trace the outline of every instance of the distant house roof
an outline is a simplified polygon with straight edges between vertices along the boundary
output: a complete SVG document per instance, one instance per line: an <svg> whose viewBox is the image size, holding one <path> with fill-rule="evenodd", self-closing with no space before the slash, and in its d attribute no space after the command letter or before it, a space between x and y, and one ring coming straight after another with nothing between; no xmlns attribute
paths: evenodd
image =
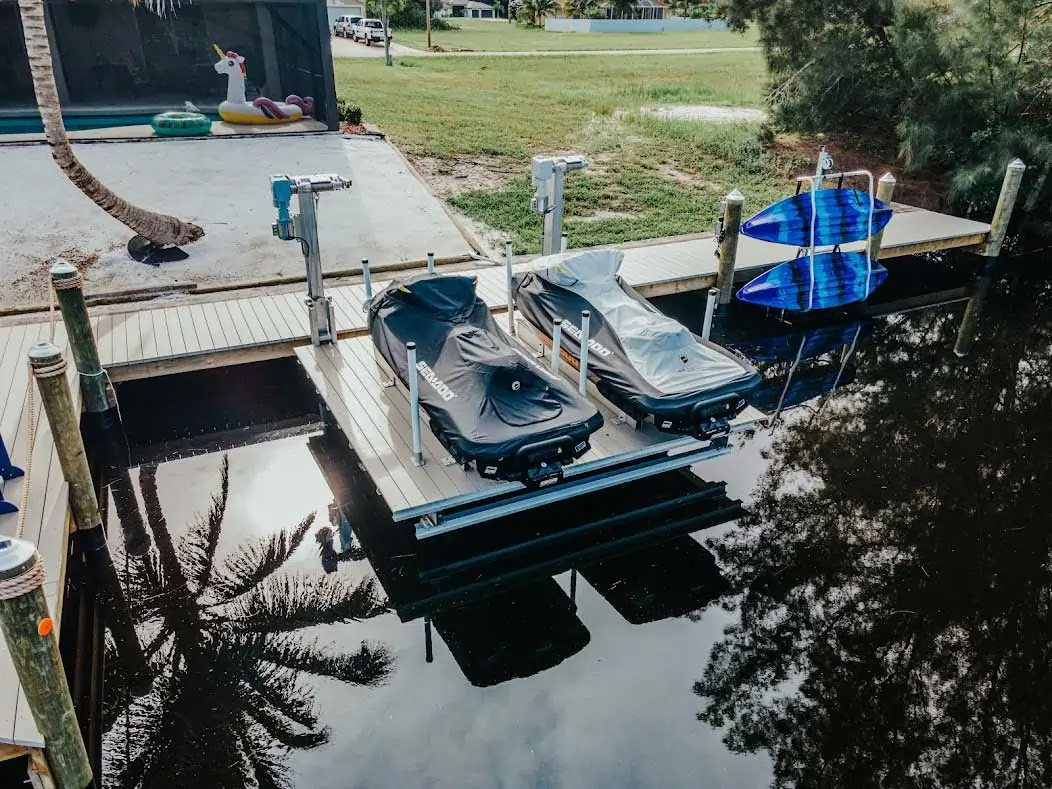
<svg viewBox="0 0 1052 789"><path fill-rule="evenodd" d="M636 8L664 8L668 6L668 4L659 0L636 0L631 4ZM600 2L599 7L603 8L612 7L614 4L608 0L605 2Z"/></svg>
<svg viewBox="0 0 1052 789"><path fill-rule="evenodd" d="M492 5L476 0L449 0L445 4L450 7L465 8L471 10L492 10Z"/></svg>

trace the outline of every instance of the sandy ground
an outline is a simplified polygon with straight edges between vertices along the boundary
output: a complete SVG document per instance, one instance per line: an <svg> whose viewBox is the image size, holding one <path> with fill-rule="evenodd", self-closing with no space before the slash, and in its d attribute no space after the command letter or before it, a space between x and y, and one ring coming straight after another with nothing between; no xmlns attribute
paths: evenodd
<svg viewBox="0 0 1052 789"><path fill-rule="evenodd" d="M70 184L52 162L44 145L0 146L0 170L13 187L0 194L0 304L0 308L47 303L47 269L58 256L67 257L86 268L87 291L93 293L185 283L204 285L258 281L275 277L304 275L304 263L298 244L276 240L270 229L275 217L269 186L269 174L337 173L354 181L350 190L320 196L319 229L324 268L328 271L356 267L363 257L376 264L424 258L429 251L443 258L471 253L470 247L441 205L388 142L379 139L326 133L295 136L186 140L174 139L78 144L75 150L86 166L117 193L139 205L194 221L206 229L206 238L185 248L191 258L156 268L133 261L124 249L131 232L97 208Z"/></svg>
<svg viewBox="0 0 1052 789"><path fill-rule="evenodd" d="M722 123L761 122L766 119L768 113L758 109L703 105L674 105L661 107L647 108L640 111L644 114L671 120L700 121Z"/></svg>

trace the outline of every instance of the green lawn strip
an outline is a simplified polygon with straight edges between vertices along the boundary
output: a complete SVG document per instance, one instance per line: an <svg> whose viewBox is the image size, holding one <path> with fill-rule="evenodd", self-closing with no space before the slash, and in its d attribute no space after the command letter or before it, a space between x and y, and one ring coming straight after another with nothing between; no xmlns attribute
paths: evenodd
<svg viewBox="0 0 1052 789"><path fill-rule="evenodd" d="M672 102L761 107L764 66L759 52L636 58L592 56L531 59L416 59L388 69L379 60L336 61L339 95L362 106L365 119L380 126L397 146L413 155L469 159L473 156L498 156L523 175L498 189L463 193L449 200L458 210L512 236L521 252L537 251L540 218L530 212L529 156L571 150L588 154L594 166L567 179L567 228L573 246L608 244L711 229L719 199L736 185L746 193L749 213L786 192L791 164L768 155L758 141L756 125L673 122L634 114L641 107Z"/></svg>
<svg viewBox="0 0 1052 789"><path fill-rule="evenodd" d="M450 21L457 29L432 31L432 43L450 51L524 51L682 49L717 47L744 47L757 45L757 37L751 30L744 35L723 31L684 31L657 33L558 33L501 21L492 21L455 19ZM426 33L422 30L395 30L395 40L407 46L420 49L426 48Z"/></svg>

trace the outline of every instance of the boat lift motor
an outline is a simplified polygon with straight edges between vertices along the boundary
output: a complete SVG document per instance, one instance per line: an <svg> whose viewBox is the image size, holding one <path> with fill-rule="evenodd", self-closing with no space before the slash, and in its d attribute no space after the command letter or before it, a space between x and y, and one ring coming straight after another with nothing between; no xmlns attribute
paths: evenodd
<svg viewBox="0 0 1052 789"><path fill-rule="evenodd" d="M588 161L584 156L571 155L555 157L534 156L531 161L531 173L536 192L531 201L531 210L543 216L543 227L541 243L542 256L561 252L564 202L563 195L565 174L571 171L585 169L588 165Z"/></svg>
<svg viewBox="0 0 1052 789"><path fill-rule="evenodd" d="M335 174L318 174L305 176L271 175L271 188L274 206L277 211L277 221L272 224L273 235L282 240L299 240L306 265L308 293L305 302L308 309L312 343L317 346L335 341L335 324L331 298L325 296L317 224L317 200L320 193L349 188L352 181ZM299 213L293 214L289 211L293 194L297 196Z"/></svg>

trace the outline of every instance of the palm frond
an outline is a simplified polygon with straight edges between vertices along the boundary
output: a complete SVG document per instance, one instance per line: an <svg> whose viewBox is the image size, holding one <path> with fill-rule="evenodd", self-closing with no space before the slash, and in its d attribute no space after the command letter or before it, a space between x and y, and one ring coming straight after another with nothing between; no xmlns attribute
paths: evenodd
<svg viewBox="0 0 1052 789"><path fill-rule="evenodd" d="M151 12L162 18L175 14L177 8L181 6L180 0L131 0L133 6L137 7L141 5Z"/></svg>
<svg viewBox="0 0 1052 789"><path fill-rule="evenodd" d="M261 698L257 697L256 703L246 705L245 710L248 715L259 724L270 737L286 748L300 750L309 750L325 744L329 741L330 731L326 728L316 729L310 728L298 728L268 706Z"/></svg>
<svg viewBox="0 0 1052 789"><path fill-rule="evenodd" d="M368 577L356 583L342 576L311 576L299 574L266 577L249 592L223 608L219 615L236 629L245 632L275 632L290 631L313 625L356 621L376 616L386 611L386 602L374 578Z"/></svg>
<svg viewBox="0 0 1052 789"><path fill-rule="evenodd" d="M208 584L211 575L218 542L222 528L229 495L229 457L225 453L221 459L219 492L212 495L210 508L204 517L198 517L180 544L179 555L187 574L187 579L196 594L200 594Z"/></svg>
<svg viewBox="0 0 1052 789"><path fill-rule="evenodd" d="M269 704L287 718L306 728L315 728L318 721L310 691L304 689L298 679L298 672L287 667L268 664L256 663L256 670L244 672L241 679ZM263 640L264 635L255 637Z"/></svg>
<svg viewBox="0 0 1052 789"><path fill-rule="evenodd" d="M290 531L285 530L240 547L230 556L225 559L222 568L212 573L212 582L209 591L218 604L228 603L252 590L284 565L302 542L314 521L315 513L310 513L300 524Z"/></svg>
<svg viewBox="0 0 1052 789"><path fill-rule="evenodd" d="M245 726L239 733L242 753L246 759L258 789L293 789L288 776L288 769L283 762L284 753L277 752L274 748L265 743L266 736L259 724L252 726Z"/></svg>
<svg viewBox="0 0 1052 789"><path fill-rule="evenodd" d="M255 652L261 660L299 672L335 679L345 683L369 687L374 687L382 684L393 674L394 658L385 646L362 643L358 652L351 654L334 654L314 641L308 642L286 635L271 635L254 639L252 643Z"/></svg>

